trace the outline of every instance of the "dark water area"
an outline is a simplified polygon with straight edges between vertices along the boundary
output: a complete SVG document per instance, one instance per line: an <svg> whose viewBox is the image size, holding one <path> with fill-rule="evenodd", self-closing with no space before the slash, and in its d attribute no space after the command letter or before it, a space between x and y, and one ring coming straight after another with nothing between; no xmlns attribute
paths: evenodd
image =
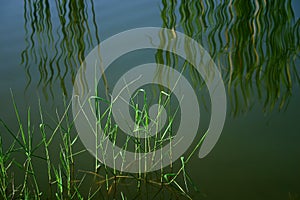
<svg viewBox="0 0 300 200"><path fill-rule="evenodd" d="M204 159L199 159L196 153L186 167L186 172L192 180L193 184L189 183L189 194L192 199L273 199L300 199L300 53L300 0L253 0L249 1L235 0L172 1L162 0L119 1L119 0L105 1L60 0L20 1L12 0L2 4L0 8L0 119L16 134L20 133L12 99L16 102L21 119L26 130L29 106L31 114L31 126L35 132L33 143L37 145L41 140L40 127L41 121L39 104L43 111L45 120L53 128L59 122L72 98L72 89L78 69L90 51L107 38L126 30L143 27L159 27L172 29L188 35L204 47L216 64L222 75L227 93L227 115L222 134L213 150ZM171 66L180 72L185 67L184 75L191 83L200 103L201 118L199 132L192 146L186 153L190 153L209 126L210 114L210 101L203 80L181 57L159 50L140 50L125 55L115 61L105 73L105 78L99 82L98 91L101 97L105 98L122 75L133 67L144 63L155 62ZM88 195L91 187L95 189L97 185L104 185L94 199L122 199L122 194L129 199L189 199L179 192L145 184L141 193L130 182L119 185L113 195L107 195L105 182L101 182L100 174L95 181L91 172L95 169L95 162L92 156L86 151L76 156L75 179L79 180L85 176L80 192L85 199ZM56 193L49 189L46 161L42 159L33 158L33 163L38 183L41 185L42 199L47 199L47 194ZM14 164L8 171L9 177L14 174L15 184L21 183L24 178L24 171L21 167L27 158L15 151L12 155L21 165ZM50 153L53 157L53 166L58 166L61 144L59 133L67 130L59 130L50 147ZM14 140L5 127L0 123L0 131L3 149L7 150ZM79 138L74 145L73 152L81 152L84 148ZM37 155L44 157L45 153L42 147L37 150ZM167 73L157 70L158 76L164 77ZM76 137L76 128L71 129L72 137ZM159 177L155 171L148 176ZM178 182L184 185L184 180L180 177ZM179 161L173 166L181 166ZM80 198L75 195L74 199ZM53 183L55 189L57 184Z"/></svg>

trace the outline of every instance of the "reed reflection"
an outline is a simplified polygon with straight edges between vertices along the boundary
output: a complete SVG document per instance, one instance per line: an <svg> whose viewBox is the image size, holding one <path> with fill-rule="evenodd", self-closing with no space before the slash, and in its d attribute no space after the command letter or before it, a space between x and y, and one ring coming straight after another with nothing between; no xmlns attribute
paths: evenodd
<svg viewBox="0 0 300 200"><path fill-rule="evenodd" d="M46 98L50 95L54 97L53 86L58 81L64 94L67 95L67 89L68 81L73 83L77 70L84 59L84 55L94 46L100 43L98 33L98 29L95 18L94 4L93 1L73 0L57 0L53 1L45 0L40 1L36 0L24 1L24 13L25 25L24 23L26 47L22 53L22 64L25 68L28 79L26 88L32 85L33 77L37 68L39 78L37 86L41 87Z"/></svg>
<svg viewBox="0 0 300 200"><path fill-rule="evenodd" d="M295 21L294 14L290 0L283 1L279 0L266 1L260 0L245 1L239 0L221 0L219 3L214 0L192 1L169 1L163 0L162 5L161 16L163 23L162 27L181 31L199 42L210 54L222 73L227 88L231 106L231 112L235 115L249 110L253 105L257 97L262 103L265 111L272 111L275 107L282 109L287 107L289 98L295 90L300 81L299 77L300 72L296 65L299 61L299 29L300 21ZM178 57L168 52L157 51L156 56L157 62L172 66L177 66L178 62ZM204 83L199 76L188 63L184 63L183 68L188 67L193 83L197 88ZM163 76L164 72L157 72L158 76ZM186 50L192 53L192 50Z"/></svg>
<svg viewBox="0 0 300 200"><path fill-rule="evenodd" d="M162 0L161 18L163 27L181 31L196 40L207 49L222 73L227 88L233 115L248 111L254 104L256 98L260 99L265 111L272 110L276 107L283 110L288 104L289 98L295 89L295 85L300 83L300 71L295 64L299 61L299 43L300 33L299 29L300 21L295 21L294 14L291 4L291 0L253 0L249 1L235 0L221 0L217 2L213 0L190 1ZM22 62L28 78L27 88L31 85L35 85L33 76L38 76L37 86L42 88L45 96L54 96L53 85L58 82L65 95L67 95L67 84L74 82L76 71L89 51L100 42L93 1L71 0L64 1L60 0L51 1L47 0L29 0L24 2L24 24L26 47L22 53ZM178 57L170 53L158 50L155 56L158 63L176 67L179 63ZM183 68L188 70L194 86L201 89L204 84L202 80L189 64L184 61ZM157 78L165 78L167 72L157 72Z"/></svg>

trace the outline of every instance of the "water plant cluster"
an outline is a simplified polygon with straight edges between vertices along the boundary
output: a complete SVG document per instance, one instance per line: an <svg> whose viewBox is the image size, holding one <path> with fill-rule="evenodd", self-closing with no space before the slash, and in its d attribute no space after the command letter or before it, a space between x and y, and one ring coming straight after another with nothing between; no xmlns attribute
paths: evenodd
<svg viewBox="0 0 300 200"><path fill-rule="evenodd" d="M18 123L16 127L9 127L3 118L0 119L1 130L0 143L0 193L1 199L142 199L193 199L190 192L198 191L186 169L189 161L201 144L202 140L186 155L182 157L174 163L167 167L150 173L125 173L105 166L95 158L91 158L85 148L80 145L80 141L75 129L72 117L70 115L71 102L67 102L64 97L65 110L61 114L57 109L55 117L47 115L40 102L39 107L40 119L36 122L31 119L31 108L27 109L27 119L23 121L17 104L12 94L14 112ZM103 103L109 105L99 116L101 120L101 126L110 139L116 142L117 138L118 128L113 122L111 115L111 103L99 97L92 97L97 104ZM145 130L148 126L149 116L147 112L148 106L146 103L139 107L136 102L132 100L131 108L133 109L136 126L141 130ZM143 152L147 151L143 146L141 139L128 136L125 142L125 146L129 146L132 142L134 152ZM164 138L155 138L156 148L159 148L163 140L171 140L172 134L165 134ZM170 116L165 131L167 132L171 130L173 117ZM11 135L12 141L9 145L3 142L3 138L7 138L7 135ZM89 162L89 168L81 168L81 162ZM168 98L159 102L166 102ZM161 104L166 107L166 103ZM141 92L145 95L143 91L137 91Z"/></svg>

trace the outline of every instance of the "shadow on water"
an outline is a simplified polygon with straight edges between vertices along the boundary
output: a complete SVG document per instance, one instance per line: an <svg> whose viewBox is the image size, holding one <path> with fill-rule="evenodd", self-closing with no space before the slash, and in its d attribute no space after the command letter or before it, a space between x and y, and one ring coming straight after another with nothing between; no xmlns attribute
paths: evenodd
<svg viewBox="0 0 300 200"><path fill-rule="evenodd" d="M289 99L295 90L300 81L300 69L295 65L299 64L300 20L295 22L294 14L290 0L286 1L277 0L273 1L251 0L253 1L231 0L224 0L217 2L213 0L197 1L172 1L162 0L161 18L163 23L162 27L181 31L199 42L210 54L212 58L218 66L221 72L226 86L232 113L234 115L248 111L253 105L257 98L262 102L264 111L272 111L277 105L280 110L287 107ZM178 56L158 50L156 54L156 59L158 63L162 63L173 67L178 65ZM186 61L183 65L184 68L188 67L189 73L194 86L198 87L204 84L198 74ZM163 72L159 71L157 76L162 76Z"/></svg>

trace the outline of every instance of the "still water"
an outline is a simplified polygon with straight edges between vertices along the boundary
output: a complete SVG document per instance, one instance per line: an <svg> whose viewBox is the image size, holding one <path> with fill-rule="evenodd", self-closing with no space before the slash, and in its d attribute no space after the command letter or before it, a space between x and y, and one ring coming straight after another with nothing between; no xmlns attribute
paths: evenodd
<svg viewBox="0 0 300 200"><path fill-rule="evenodd" d="M55 124L57 114L62 116L65 110L64 101L68 104L71 99L73 85L77 71L87 54L102 41L118 33L129 29L147 26L169 28L184 33L199 42L212 57L222 74L227 94L227 117L221 137L211 153L201 160L195 154L185 170L194 182L190 186L189 194L194 199L300 199L300 67L300 2L296 0L254 0L248 1L234 0L173 1L161 0L121 1L117 0L107 1L58 1L20 1L12 0L2 4L0 8L0 58L1 62L0 73L0 117L17 135L18 125L12 101L12 92L17 105L21 119L26 125L28 107L31 111L31 122L38 136L32 141L39 144L40 136L38 131L41 120L39 112L39 100L49 124ZM210 116L209 101L203 81L182 59L162 51L143 50L130 53L117 60L105 73L106 79L99 82L99 95L105 97L120 77L133 66L153 61L171 66L180 71L186 66L185 75L192 85L200 100L201 118L199 135L203 134L207 128ZM85 152L79 155L76 169L79 177L83 175L82 171L93 171L94 163L92 156ZM48 185L47 166L37 158L34 163L37 167L36 173L39 184ZM174 198L187 199L183 196L179 196L163 191L161 195L154 197L150 188L147 194L138 194L137 199L151 198L166 199ZM3 148L7 149L14 139L2 125L0 128ZM116 199L121 199L121 191L130 199L134 198L138 192L125 186L120 186L120 190L116 192ZM16 184L22 180L22 171L17 167L12 167L8 174L16 174L15 179ZM58 139L53 142L50 150L54 154L60 151L60 143ZM41 186L42 198L46 198L50 192L47 186ZM83 196L87 196L91 185L83 183L82 190ZM75 152L84 149L79 139L74 148ZM24 158L15 153L16 160L23 164ZM166 72L158 71L158 76L166 76ZM39 150L40 156L44 155L43 150ZM71 133L76 135L75 128Z"/></svg>

